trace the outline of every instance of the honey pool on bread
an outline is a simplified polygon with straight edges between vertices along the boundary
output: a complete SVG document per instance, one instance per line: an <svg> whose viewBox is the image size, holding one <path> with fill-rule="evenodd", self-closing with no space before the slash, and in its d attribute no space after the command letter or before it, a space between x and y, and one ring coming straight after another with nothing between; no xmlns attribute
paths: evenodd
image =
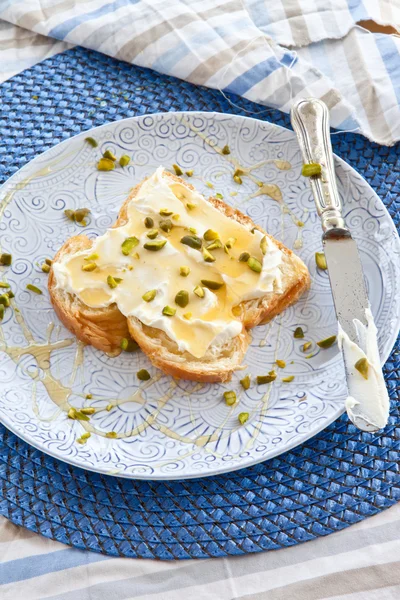
<svg viewBox="0 0 400 600"><path fill-rule="evenodd" d="M178 182L160 167L143 183L135 196L128 203L126 225L109 229L94 241L91 249L64 256L53 265L57 286L76 296L90 308L104 308L115 302L125 317L134 316L146 325L162 330L177 344L179 351L186 351L196 358L202 358L210 349L219 348L243 331L240 316L235 309L241 302L261 298L270 292L281 293L281 272L282 252L272 240L256 229L251 230L217 209L198 192L189 188L182 180ZM247 253L255 262L256 271L244 260L243 253ZM188 241L197 248L182 242L184 237L196 238Z"/></svg>

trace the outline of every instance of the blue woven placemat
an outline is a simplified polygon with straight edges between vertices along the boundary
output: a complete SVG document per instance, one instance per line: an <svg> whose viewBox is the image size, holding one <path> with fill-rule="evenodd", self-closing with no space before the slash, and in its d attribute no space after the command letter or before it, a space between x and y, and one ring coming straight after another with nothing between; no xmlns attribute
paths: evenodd
<svg viewBox="0 0 400 600"><path fill-rule="evenodd" d="M400 443L399 392L400 353L398 343L384 369L392 401L390 422L385 431L376 435L358 432L344 416L305 444L275 459L235 473L184 482L154 482L132 481L85 472L42 454L0 426L0 513L15 523L59 541L81 548L118 556L170 559L199 558L249 553L289 546L342 529L390 506L400 499ZM151 112L186 110L202 110L244 114L248 111L259 111L261 107L232 96L244 109L235 111L219 92L198 87L105 57L97 53L76 48L35 66L0 86L1 115L0 178L1 182L38 154L76 133L109 121ZM396 224L400 224L400 147L379 147L354 134L342 134L333 137L334 150L362 174L382 198ZM288 116L268 109L265 119L288 127Z"/></svg>

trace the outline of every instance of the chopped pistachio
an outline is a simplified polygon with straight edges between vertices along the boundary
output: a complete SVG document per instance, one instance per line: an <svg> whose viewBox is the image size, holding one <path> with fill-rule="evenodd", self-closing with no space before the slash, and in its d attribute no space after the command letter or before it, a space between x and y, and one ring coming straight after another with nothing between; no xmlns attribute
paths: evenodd
<svg viewBox="0 0 400 600"><path fill-rule="evenodd" d="M100 159L97 165L97 169L100 171L110 171L114 169L115 167L115 163L111 160L107 158L103 158L101 159Z"/></svg>
<svg viewBox="0 0 400 600"><path fill-rule="evenodd" d="M250 256L250 257L247 262L247 264L251 270L257 273L260 273L262 270L262 264L254 257Z"/></svg>
<svg viewBox="0 0 400 600"><path fill-rule="evenodd" d="M241 425L243 425L248 421L249 417L249 413L247 412L243 412L238 415L238 419Z"/></svg>
<svg viewBox="0 0 400 600"><path fill-rule="evenodd" d="M306 177L316 176L320 176L322 171L322 169L321 164L317 163L310 163L306 164L303 164L301 174Z"/></svg>
<svg viewBox="0 0 400 600"><path fill-rule="evenodd" d="M140 258L140 256L138 252L136 252L132 254L133 255L131 256L137 260L141 259ZM128 269L131 270L134 268L131 266L129 266Z"/></svg>
<svg viewBox="0 0 400 600"><path fill-rule="evenodd" d="M121 349L126 352L135 352L139 347L137 343L132 339L122 338L120 345Z"/></svg>
<svg viewBox="0 0 400 600"><path fill-rule="evenodd" d="M114 406L114 404L110 403L106 406L105 410L108 412L110 412Z"/></svg>
<svg viewBox="0 0 400 600"><path fill-rule="evenodd" d="M10 290L7 293L8 297L11 299L15 297L14 293Z"/></svg>
<svg viewBox="0 0 400 600"><path fill-rule="evenodd" d="M181 243L190 247L194 249L200 249L202 246L202 239L194 235L187 235L182 237L180 241Z"/></svg>
<svg viewBox="0 0 400 600"><path fill-rule="evenodd" d="M132 251L139 243L139 239L135 236L134 236L126 238L122 243L121 246L121 250L123 255L128 256Z"/></svg>
<svg viewBox="0 0 400 600"><path fill-rule="evenodd" d="M214 188L213 184L211 182L207 181L205 182L207 186L207 187L212 188Z"/></svg>
<svg viewBox="0 0 400 600"><path fill-rule="evenodd" d="M0 321L2 321L4 317L5 308L4 305L0 304Z"/></svg>
<svg viewBox="0 0 400 600"><path fill-rule="evenodd" d="M296 376L292 375L290 376L289 376L282 378L282 382L287 383L289 383L293 381L295 377Z"/></svg>
<svg viewBox="0 0 400 600"><path fill-rule="evenodd" d="M86 394L85 398L88 399L92 399L92 394L88 393L90 394Z"/></svg>
<svg viewBox="0 0 400 600"><path fill-rule="evenodd" d="M118 435L115 431L111 431L106 433L105 437L111 439L115 439L119 436Z"/></svg>
<svg viewBox="0 0 400 600"><path fill-rule="evenodd" d="M158 251L162 249L165 245L167 241L168 240L153 240L155 241L146 242L143 247L148 250L151 251Z"/></svg>
<svg viewBox="0 0 400 600"><path fill-rule="evenodd" d="M162 313L163 315L171 317L175 315L176 313L176 309L167 305L163 308Z"/></svg>
<svg viewBox="0 0 400 600"><path fill-rule="evenodd" d="M311 357L315 356L311 353L307 355L304 357L307 359L313 358Z"/></svg>
<svg viewBox="0 0 400 600"><path fill-rule="evenodd" d="M231 154L230 153L230 149L228 145L225 145L222 149L222 154L227 155Z"/></svg>
<svg viewBox="0 0 400 600"><path fill-rule="evenodd" d="M297 222L297 226L301 228L305 226L303 225L305 225L303 221L299 220Z"/></svg>
<svg viewBox="0 0 400 600"><path fill-rule="evenodd" d="M185 319L190 320L192 316L192 313L190 312L186 312L188 313L184 313L183 316Z"/></svg>
<svg viewBox="0 0 400 600"><path fill-rule="evenodd" d="M107 149L103 154L103 158L106 159L108 159L114 162L118 159L117 158L116 156L111 150Z"/></svg>
<svg viewBox="0 0 400 600"><path fill-rule="evenodd" d="M87 215L90 213L90 210L86 208L81 208L74 211L74 220L78 223L82 223Z"/></svg>
<svg viewBox="0 0 400 600"><path fill-rule="evenodd" d="M171 216L173 213L173 211L172 211L167 208L162 208L161 210L160 208L159 214L162 216Z"/></svg>
<svg viewBox="0 0 400 600"><path fill-rule="evenodd" d="M176 294L175 299L175 303L182 308L185 308L189 302L189 293L185 290L181 290Z"/></svg>
<svg viewBox="0 0 400 600"><path fill-rule="evenodd" d="M204 298L205 294L204 289L200 286L196 286L192 292L200 298Z"/></svg>
<svg viewBox="0 0 400 600"><path fill-rule="evenodd" d="M125 351L128 347L129 342L127 338L122 338L120 345L121 349Z"/></svg>
<svg viewBox="0 0 400 600"><path fill-rule="evenodd" d="M197 204L193 203L186 203L186 206L189 211L194 210L197 206Z"/></svg>
<svg viewBox="0 0 400 600"><path fill-rule="evenodd" d="M293 337L297 339L303 339L304 337L304 333L302 328L301 327L297 327L294 332Z"/></svg>
<svg viewBox="0 0 400 600"><path fill-rule="evenodd" d="M177 164L173 164L172 166L174 170L176 175L179 176L183 175L183 172L181 168Z"/></svg>
<svg viewBox="0 0 400 600"><path fill-rule="evenodd" d="M50 271L50 266L45 263L44 262L41 266L41 268L42 272L47 273L51 272Z"/></svg>
<svg viewBox="0 0 400 600"><path fill-rule="evenodd" d="M0 288L10 288L10 285L8 283L4 282L0 282Z"/></svg>
<svg viewBox="0 0 400 600"><path fill-rule="evenodd" d="M96 409L92 407L86 407L88 408L83 407L85 408L81 408L80 412L85 415L90 415L95 414L96 410Z"/></svg>
<svg viewBox="0 0 400 600"><path fill-rule="evenodd" d="M146 234L149 239L155 239L158 235L158 230L156 229L150 229L147 234Z"/></svg>
<svg viewBox="0 0 400 600"><path fill-rule="evenodd" d="M263 255L266 255L267 251L268 244L266 235L261 239L260 244L260 248Z"/></svg>
<svg viewBox="0 0 400 600"><path fill-rule="evenodd" d="M130 158L128 155L122 155L119 160L119 162L120 166L124 168L126 166L129 164L131 159Z"/></svg>
<svg viewBox="0 0 400 600"><path fill-rule="evenodd" d="M107 282L108 286L112 289L114 289L116 288L118 284L122 282L122 280L121 278L113 277L112 275L108 275L107 278Z"/></svg>
<svg viewBox="0 0 400 600"><path fill-rule="evenodd" d="M206 248L203 248L202 251L203 259L207 262L215 262L216 259L215 258Z"/></svg>
<svg viewBox="0 0 400 600"><path fill-rule="evenodd" d="M231 249L237 241L236 238L232 237L231 237L226 240L225 245L228 249Z"/></svg>
<svg viewBox="0 0 400 600"><path fill-rule="evenodd" d="M154 220L151 217L147 216L144 220L145 227L149 229L153 228L154 224Z"/></svg>
<svg viewBox="0 0 400 600"><path fill-rule="evenodd" d="M361 374L363 378L367 380L368 379L368 375L369 367L368 360L364 357L362 358L361 358L356 362L354 366L357 371Z"/></svg>
<svg viewBox="0 0 400 600"><path fill-rule="evenodd" d="M170 232L173 226L171 219L162 219L161 221L160 219L159 225L160 229L165 232L168 233Z"/></svg>
<svg viewBox="0 0 400 600"><path fill-rule="evenodd" d="M301 348L303 352L308 352L306 351L310 350L311 346L312 346L312 342L306 342L306 344L305 342Z"/></svg>
<svg viewBox="0 0 400 600"><path fill-rule="evenodd" d="M193 172L195 171L191 170L187 170L186 172L185 170L185 174L189 177L192 177L193 176Z"/></svg>
<svg viewBox="0 0 400 600"><path fill-rule="evenodd" d="M276 378L277 376L275 371L270 371L268 375L258 376L257 377L257 384L261 385L266 384L273 382Z"/></svg>
<svg viewBox="0 0 400 600"><path fill-rule="evenodd" d="M217 193L216 192L215 197L221 200L223 200L223 195L221 193Z"/></svg>
<svg viewBox="0 0 400 600"><path fill-rule="evenodd" d="M209 251L219 249L223 247L221 240L217 239L207 246L207 250Z"/></svg>
<svg viewBox="0 0 400 600"><path fill-rule="evenodd" d="M27 284L26 287L26 289L31 291L39 295L42 295L43 292L39 288L32 284Z"/></svg>
<svg viewBox="0 0 400 600"><path fill-rule="evenodd" d="M210 280L202 279L201 282L203 286L211 290L217 290L221 288L225 285L224 282L219 282Z"/></svg>
<svg viewBox="0 0 400 600"><path fill-rule="evenodd" d="M153 301L157 293L157 290L155 289L148 291L142 295L142 299L146 302L150 302Z"/></svg>
<svg viewBox="0 0 400 600"><path fill-rule="evenodd" d="M180 215L176 213L172 215L172 219L176 221L180 220Z"/></svg>
<svg viewBox="0 0 400 600"><path fill-rule="evenodd" d="M187 266L181 266L180 269L180 275L184 277L186 277L188 276L190 272L190 268Z"/></svg>
<svg viewBox="0 0 400 600"><path fill-rule="evenodd" d="M251 382L250 375L246 375L243 379L240 380L240 384L241 384L244 390L248 390L250 387Z"/></svg>
<svg viewBox="0 0 400 600"><path fill-rule="evenodd" d="M50 266L52 266L53 262L53 260L48 258L46 258L45 261L46 264Z"/></svg>
<svg viewBox="0 0 400 600"><path fill-rule="evenodd" d="M90 262L90 263L82 265L81 269L86 272L90 272L94 271L97 267L97 264L94 262Z"/></svg>
<svg viewBox="0 0 400 600"><path fill-rule="evenodd" d="M325 270L327 269L327 265L325 255L323 252L316 252L315 254L315 258L316 264L319 269Z"/></svg>
<svg viewBox="0 0 400 600"><path fill-rule="evenodd" d="M89 417L73 407L71 407L68 412L67 414L68 418L75 420L78 420L89 421Z"/></svg>
<svg viewBox="0 0 400 600"><path fill-rule="evenodd" d="M0 256L0 265L3 266L10 266L12 262L12 255L8 253L2 253Z"/></svg>
<svg viewBox="0 0 400 600"><path fill-rule="evenodd" d="M141 381L146 381L150 379L151 377L149 372L145 369L142 369L137 372L137 378Z"/></svg>
<svg viewBox="0 0 400 600"><path fill-rule="evenodd" d="M236 393L233 391L227 391L223 394L225 401L225 402L228 406L232 406L236 403L237 399Z"/></svg>
<svg viewBox="0 0 400 600"><path fill-rule="evenodd" d="M238 260L241 262L247 262L249 260L250 256L251 255L247 252L242 252L240 255Z"/></svg>
<svg viewBox="0 0 400 600"><path fill-rule="evenodd" d="M234 175L233 178L236 183L241 185L242 183L242 178L238 175Z"/></svg>
<svg viewBox="0 0 400 600"><path fill-rule="evenodd" d="M219 237L219 233L211 229L207 229L203 235L204 240L208 241L212 241L218 239Z"/></svg>
<svg viewBox="0 0 400 600"><path fill-rule="evenodd" d="M320 348L325 349L329 348L335 343L336 339L336 335L334 335L319 341L317 344Z"/></svg>
<svg viewBox="0 0 400 600"><path fill-rule="evenodd" d="M5 308L9 307L10 305L10 299L8 294L6 293L0 295L0 305L1 305Z"/></svg>
<svg viewBox="0 0 400 600"><path fill-rule="evenodd" d="M96 260L100 257L99 256L97 253L93 253L87 257L84 258L85 261L91 262Z"/></svg>
<svg viewBox="0 0 400 600"><path fill-rule="evenodd" d="M67 218L73 221L74 221L74 210L70 209L66 209L65 211L64 209L64 213Z"/></svg>
<svg viewBox="0 0 400 600"><path fill-rule="evenodd" d="M96 148L98 146L98 142L92 137L86 137L85 140L88 144L94 148Z"/></svg>
<svg viewBox="0 0 400 600"><path fill-rule="evenodd" d="M285 368L286 366L286 362L283 360L277 360L275 361L278 367L281 368Z"/></svg>

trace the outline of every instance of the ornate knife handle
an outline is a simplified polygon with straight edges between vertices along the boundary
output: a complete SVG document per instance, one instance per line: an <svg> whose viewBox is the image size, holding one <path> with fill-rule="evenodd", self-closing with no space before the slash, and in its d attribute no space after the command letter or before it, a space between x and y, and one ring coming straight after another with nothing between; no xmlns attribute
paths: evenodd
<svg viewBox="0 0 400 600"><path fill-rule="evenodd" d="M310 182L318 214L321 218L322 226L324 233L323 237L336 236L340 237L350 235L343 219L341 201L338 193L330 138L329 119L329 112L327 107L321 100L311 98L298 101L291 109L291 122L297 137L303 157L304 163L321 163L322 171L321 177L310 177Z"/></svg>

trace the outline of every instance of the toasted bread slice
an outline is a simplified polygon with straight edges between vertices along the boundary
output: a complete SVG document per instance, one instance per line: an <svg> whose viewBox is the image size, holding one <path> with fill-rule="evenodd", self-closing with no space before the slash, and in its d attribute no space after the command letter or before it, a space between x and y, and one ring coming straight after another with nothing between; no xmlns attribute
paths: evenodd
<svg viewBox="0 0 400 600"><path fill-rule="evenodd" d="M209 348L204 356L198 359L187 352L179 351L177 344L159 329L147 326L134 317L125 318L115 304L103 309L93 309L86 306L76 297L57 288L52 269L49 278L49 290L52 303L59 318L79 339L111 355L119 354L121 339L131 336L148 356L153 364L165 372L175 377L203 382L222 382L230 379L234 370L239 368L251 339L247 330L271 319L297 300L309 286L310 278L306 266L294 253L254 224L251 219L236 209L230 207L216 198L212 197L208 200L216 208L230 218L237 221L250 230L255 227L265 234L279 247L283 254L281 267L282 293L270 292L259 299L245 301L240 304L240 318L243 324L242 332L222 346ZM91 246L91 241L84 235L74 237L67 241L54 258L54 263L65 254L72 254ZM142 184L138 184L133 190L121 208L115 227L123 226L127 221L127 208L131 199L135 197ZM194 190L194 187L175 175L164 173L170 179Z"/></svg>

